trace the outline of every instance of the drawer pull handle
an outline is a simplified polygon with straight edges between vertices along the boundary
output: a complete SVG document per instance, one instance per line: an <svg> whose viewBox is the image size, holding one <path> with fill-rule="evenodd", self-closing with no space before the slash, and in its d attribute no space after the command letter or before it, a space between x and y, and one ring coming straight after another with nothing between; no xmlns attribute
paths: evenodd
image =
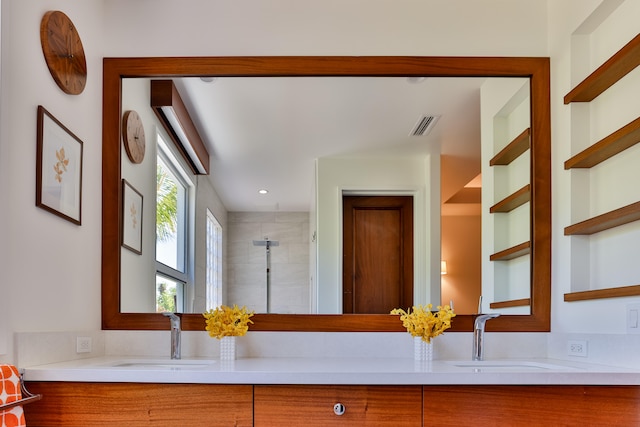
<svg viewBox="0 0 640 427"><path fill-rule="evenodd" d="M333 408L335 414L339 416L343 415L344 414L346 409L344 405L340 403L336 403Z"/></svg>

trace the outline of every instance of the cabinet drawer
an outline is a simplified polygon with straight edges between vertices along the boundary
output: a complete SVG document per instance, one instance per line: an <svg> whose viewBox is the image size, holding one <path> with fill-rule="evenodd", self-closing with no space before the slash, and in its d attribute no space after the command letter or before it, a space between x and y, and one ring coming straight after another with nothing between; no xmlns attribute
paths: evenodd
<svg viewBox="0 0 640 427"><path fill-rule="evenodd" d="M278 385L256 385L254 389L254 427L290 425L295 426L345 426L349 425L366 426L421 426L422 416L422 386L346 386L320 385L314 386ZM335 404L343 404L344 412L341 416L334 413Z"/></svg>
<svg viewBox="0 0 640 427"><path fill-rule="evenodd" d="M442 420L446 420L448 425L522 427L551 425L571 427L596 426L640 426L640 386L591 386L569 385L496 385L474 386L453 385L449 386L424 386L424 414L437 414L437 420L426 416L424 426L442 426Z"/></svg>
<svg viewBox="0 0 640 427"><path fill-rule="evenodd" d="M27 388L32 392L44 395L42 400L25 406L25 418L29 426L47 427L52 426L81 427L124 426L128 427L175 426L205 427L252 426L252 385L168 384L134 383L27 382Z"/></svg>

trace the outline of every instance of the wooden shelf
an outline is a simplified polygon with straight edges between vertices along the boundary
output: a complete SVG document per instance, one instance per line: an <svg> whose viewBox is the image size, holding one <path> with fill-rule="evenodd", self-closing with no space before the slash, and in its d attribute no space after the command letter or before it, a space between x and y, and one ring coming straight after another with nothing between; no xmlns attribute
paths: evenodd
<svg viewBox="0 0 640 427"><path fill-rule="evenodd" d="M572 225L565 228L564 235L568 236L573 235L591 235L609 229L635 221L640 220L640 201L629 205Z"/></svg>
<svg viewBox="0 0 640 427"><path fill-rule="evenodd" d="M622 78L640 64L640 33L579 84L564 97L564 104L568 104L572 102L590 102Z"/></svg>
<svg viewBox="0 0 640 427"><path fill-rule="evenodd" d="M564 103L568 104L572 102L590 102L633 70L640 64L640 33L599 67L564 97ZM569 159L564 164L565 170L573 168L590 168L640 142L640 117ZM635 221L640 220L640 201L567 227L563 230L565 235L589 235ZM568 293L564 295L564 301L574 301L640 295L640 285Z"/></svg>
<svg viewBox="0 0 640 427"><path fill-rule="evenodd" d="M640 118L638 118L586 149L566 161L564 165L565 170L573 168L590 168L600 163L634 145L640 142Z"/></svg>
<svg viewBox="0 0 640 427"><path fill-rule="evenodd" d="M525 298L521 299L504 301L501 301L490 303L490 309L508 308L513 307L530 306L530 298Z"/></svg>
<svg viewBox="0 0 640 427"><path fill-rule="evenodd" d="M530 145L530 128L527 128L489 161L490 166L501 165L507 165L510 163L526 151Z"/></svg>
<svg viewBox="0 0 640 427"><path fill-rule="evenodd" d="M631 286L627 286L605 289L592 290L568 293L564 294L564 301L567 302L588 300L610 298L635 296L640 295L640 285L633 285Z"/></svg>
<svg viewBox="0 0 640 427"><path fill-rule="evenodd" d="M530 184L525 185L525 186L494 205L490 209L490 213L504 213L509 212L526 203L530 201Z"/></svg>
<svg viewBox="0 0 640 427"><path fill-rule="evenodd" d="M529 254L531 249L531 245L529 241L528 241L512 247L498 252L490 256L490 261L505 261L510 260Z"/></svg>

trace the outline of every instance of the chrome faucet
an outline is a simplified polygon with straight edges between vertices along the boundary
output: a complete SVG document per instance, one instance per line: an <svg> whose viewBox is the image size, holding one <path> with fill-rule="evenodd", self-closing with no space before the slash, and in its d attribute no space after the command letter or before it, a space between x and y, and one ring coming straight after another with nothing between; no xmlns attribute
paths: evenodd
<svg viewBox="0 0 640 427"><path fill-rule="evenodd" d="M498 313L492 313L490 314L479 314L475 319L474 324L473 339L472 360L477 361L482 361L484 357L484 347L483 343L484 339L485 324L487 320L495 318L501 315Z"/></svg>
<svg viewBox="0 0 640 427"><path fill-rule="evenodd" d="M181 359L181 319L179 314L165 312L163 315L169 317L171 326L171 359Z"/></svg>

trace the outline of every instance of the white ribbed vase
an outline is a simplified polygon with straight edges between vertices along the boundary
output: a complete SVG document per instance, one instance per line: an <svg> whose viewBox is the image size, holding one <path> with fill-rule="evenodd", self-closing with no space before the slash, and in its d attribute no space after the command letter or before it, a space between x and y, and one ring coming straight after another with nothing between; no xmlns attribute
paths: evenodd
<svg viewBox="0 0 640 427"><path fill-rule="evenodd" d="M429 343L423 341L421 337L414 337L414 360L425 361L432 361L433 357L433 341Z"/></svg>
<svg viewBox="0 0 640 427"><path fill-rule="evenodd" d="M230 361L236 359L236 336L225 336L220 339L220 360L225 361Z"/></svg>

